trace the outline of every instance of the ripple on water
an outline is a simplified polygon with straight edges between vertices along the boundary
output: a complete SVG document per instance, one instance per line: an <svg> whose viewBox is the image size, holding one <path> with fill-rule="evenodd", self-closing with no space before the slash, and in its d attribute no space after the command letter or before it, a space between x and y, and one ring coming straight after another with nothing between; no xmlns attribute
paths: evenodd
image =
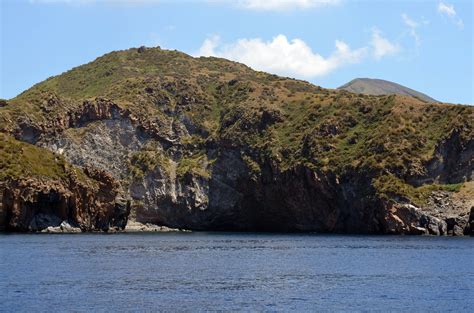
<svg viewBox="0 0 474 313"><path fill-rule="evenodd" d="M234 310L255 311L373 310L452 311L469 311L474 304L474 265L474 241L470 238L449 238L394 236L334 236L299 234L175 233L171 234L61 235L0 235L0 265L3 269L0 283L2 310L20 312L55 310L60 311L154 311L158 309L165 311L197 311Z"/></svg>

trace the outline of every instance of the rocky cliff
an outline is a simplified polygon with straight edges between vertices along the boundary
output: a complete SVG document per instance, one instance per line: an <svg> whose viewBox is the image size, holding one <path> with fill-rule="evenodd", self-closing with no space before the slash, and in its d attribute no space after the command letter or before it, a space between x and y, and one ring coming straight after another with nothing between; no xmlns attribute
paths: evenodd
<svg viewBox="0 0 474 313"><path fill-rule="evenodd" d="M474 199L473 172L474 140L473 131L474 109L468 106L428 103L406 96L371 96L321 88L308 83L254 71L244 65L218 58L193 58L182 53L154 48L143 48L109 53L92 62L40 83L0 107L1 152L0 170L0 224L3 229L17 231L39 231L54 227L60 230L106 231L123 229L130 222L198 230L274 231L308 231L342 233L371 233L457 235L472 233Z"/></svg>

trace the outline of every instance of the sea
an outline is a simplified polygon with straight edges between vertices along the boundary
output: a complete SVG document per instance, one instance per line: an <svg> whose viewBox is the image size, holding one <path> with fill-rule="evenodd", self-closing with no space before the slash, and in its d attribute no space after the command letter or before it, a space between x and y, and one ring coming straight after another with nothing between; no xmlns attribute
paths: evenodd
<svg viewBox="0 0 474 313"><path fill-rule="evenodd" d="M185 232L173 233L63 234L0 234L0 312L239 312L474 312L474 237L373 236L302 234Z"/></svg>

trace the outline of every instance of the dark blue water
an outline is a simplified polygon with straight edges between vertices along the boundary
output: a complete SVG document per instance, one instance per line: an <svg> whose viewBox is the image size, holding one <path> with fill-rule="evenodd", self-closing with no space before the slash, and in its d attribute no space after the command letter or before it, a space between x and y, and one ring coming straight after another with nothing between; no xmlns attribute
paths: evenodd
<svg viewBox="0 0 474 313"><path fill-rule="evenodd" d="M168 234L120 234L110 235L90 234L68 235L0 235L0 311L12 312L63 311L85 312L94 311L310 311L399 311L474 312L474 238L339 236L259 234L191 233L172 233Z"/></svg>

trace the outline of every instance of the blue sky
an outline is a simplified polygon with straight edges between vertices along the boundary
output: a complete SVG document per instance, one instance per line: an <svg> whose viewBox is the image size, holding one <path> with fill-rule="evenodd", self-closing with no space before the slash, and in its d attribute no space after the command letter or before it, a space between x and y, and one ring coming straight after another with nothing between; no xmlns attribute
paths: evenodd
<svg viewBox="0 0 474 313"><path fill-rule="evenodd" d="M471 1L368 1L332 0L211 0L205 1L127 0L1 0L1 65L0 97L9 99L36 83L74 67L91 61L109 51L145 45L180 50L193 55L215 55L242 62L256 69L307 80L323 87L335 88L357 77L381 78L396 82L425 93L441 101L456 103L474 103L473 71L473 5Z"/></svg>

